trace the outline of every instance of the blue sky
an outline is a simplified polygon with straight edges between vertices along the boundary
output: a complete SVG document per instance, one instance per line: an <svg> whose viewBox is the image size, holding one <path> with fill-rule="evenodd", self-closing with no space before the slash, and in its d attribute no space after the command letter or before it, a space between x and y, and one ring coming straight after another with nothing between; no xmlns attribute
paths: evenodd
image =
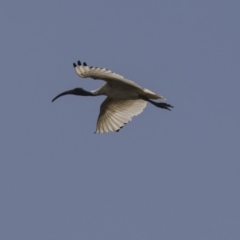
<svg viewBox="0 0 240 240"><path fill-rule="evenodd" d="M168 239L189 240L240 239L240 195L239 191L240 177L240 123L239 97L240 83L239 64L240 60L239 1L207 0L119 1L13 1L3 1L0 5L1 56L0 61L1 92L0 97L1 118L0 127L1 138L0 165L0 211L1 239L91 239L106 240L147 239L151 240ZM149 104L142 114L135 118L118 133L94 134L99 108L104 97L91 98L71 96L62 98L52 104L51 100L60 92L77 87L92 90L100 87L103 82L78 78L72 66L78 59L94 66L105 67L128 78L149 89L166 97L168 102L175 107L171 112L159 109Z"/></svg>

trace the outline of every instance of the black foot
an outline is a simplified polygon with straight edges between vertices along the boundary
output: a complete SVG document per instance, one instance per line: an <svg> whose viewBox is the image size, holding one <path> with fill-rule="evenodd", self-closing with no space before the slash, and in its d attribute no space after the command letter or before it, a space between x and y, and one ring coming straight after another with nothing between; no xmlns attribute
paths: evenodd
<svg viewBox="0 0 240 240"><path fill-rule="evenodd" d="M161 103L163 102L157 103L155 102L156 105L154 105L160 108L166 109L171 111L171 108L173 108L173 106L167 103Z"/></svg>

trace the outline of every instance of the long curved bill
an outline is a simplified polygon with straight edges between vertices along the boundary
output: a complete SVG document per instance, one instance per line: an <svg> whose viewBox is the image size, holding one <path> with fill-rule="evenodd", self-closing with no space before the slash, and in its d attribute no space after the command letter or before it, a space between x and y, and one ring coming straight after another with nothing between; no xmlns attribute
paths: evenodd
<svg viewBox="0 0 240 240"><path fill-rule="evenodd" d="M69 90L64 92L63 92L58 95L54 98L53 98L52 102L53 102L58 98L65 95L74 94L73 90Z"/></svg>

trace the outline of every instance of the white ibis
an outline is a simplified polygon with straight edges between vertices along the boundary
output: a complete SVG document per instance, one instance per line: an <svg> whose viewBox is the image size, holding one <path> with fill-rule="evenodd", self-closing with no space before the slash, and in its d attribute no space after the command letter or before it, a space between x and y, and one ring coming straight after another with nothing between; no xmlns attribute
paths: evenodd
<svg viewBox="0 0 240 240"><path fill-rule="evenodd" d="M73 63L76 72L80 77L85 78L89 77L93 79L100 79L105 81L106 83L102 86L96 90L91 91L87 91L82 88L75 88L75 89L63 92L55 97L52 102L58 98L62 96L70 94L74 95L87 96L95 96L106 95L107 97L101 105L96 128L96 133L103 133L111 131L117 132L126 124L131 121L133 116L136 116L142 112L148 102L159 108L170 110L173 106L169 104L162 102L157 102L150 100L152 99L156 100L157 99L165 100L164 97L138 85L132 81L124 78L124 77L104 68L94 67L88 67L85 61L82 65L79 60L77 63Z"/></svg>

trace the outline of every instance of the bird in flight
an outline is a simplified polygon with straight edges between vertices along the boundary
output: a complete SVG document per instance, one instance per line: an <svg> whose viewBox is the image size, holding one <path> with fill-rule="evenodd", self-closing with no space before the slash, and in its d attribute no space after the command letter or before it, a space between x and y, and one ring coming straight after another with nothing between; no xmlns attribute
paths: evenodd
<svg viewBox="0 0 240 240"><path fill-rule="evenodd" d="M106 95L107 97L103 102L100 107L100 112L98 117L96 129L95 133L105 133L110 131L117 132L126 124L132 120L132 117L136 116L142 112L146 106L147 102L148 102L159 108L170 110L174 107L169 104L164 102L160 102L152 101L158 99L165 100L164 97L138 85L134 82L125 78L124 77L109 70L105 68L93 67L89 67L85 62L81 63L79 60L77 63L73 63L73 66L77 74L82 78L87 78L89 77L95 80L98 79L102 80L106 82L99 88L95 90L91 91L87 91L82 88L77 88L63 92L56 96L52 101L53 102L58 98L65 95L95 96Z"/></svg>

